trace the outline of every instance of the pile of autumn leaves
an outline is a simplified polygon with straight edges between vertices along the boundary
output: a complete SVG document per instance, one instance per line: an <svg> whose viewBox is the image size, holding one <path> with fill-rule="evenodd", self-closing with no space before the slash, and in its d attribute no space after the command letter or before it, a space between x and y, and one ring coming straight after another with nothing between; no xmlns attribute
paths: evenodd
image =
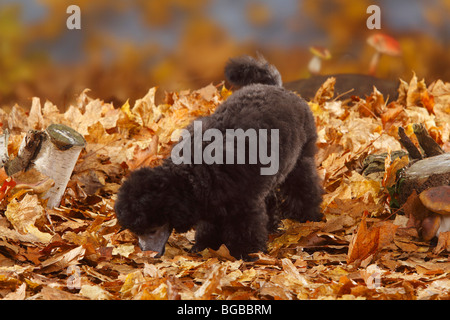
<svg viewBox="0 0 450 320"><path fill-rule="evenodd" d="M157 259L139 249L136 239L130 232L120 230L113 208L118 187L128 171L144 165L156 166L169 154L173 139L177 139L179 130L197 117L210 114L232 93L221 84L194 91L166 93L164 103L155 104L156 88L150 89L146 96L131 105L127 102L119 108L88 96L88 91L83 92L76 103L63 112L50 102L34 98L29 112L15 105L9 113L0 111L0 123L10 131L8 151L11 156L16 155L22 138L29 129L45 129L50 123L64 123L85 136L87 144L80 157L59 208L47 209L39 195L46 191L35 187L45 178L40 176L18 177L15 185L4 175L0 192L0 297L7 299L356 299L430 299L450 297L450 273L449 248L444 246L438 251L421 241L416 230L408 226L408 218L389 207L389 195L385 188L394 180L398 163L386 161L386 171L367 177L361 174L362 161L369 154L401 150L396 134L400 125L413 140L412 123L423 123L435 140L448 151L450 126L450 84L438 81L427 87L414 76L410 83L402 82L397 101L390 101L375 90L369 97L353 97L349 102L333 98L334 79L328 79L309 104L315 116L319 135L317 163L327 193L321 206L328 221L300 224L285 219L280 232L270 237L266 254L258 253L256 262L245 262L231 258L225 246L216 251L207 249L199 254L187 253L194 240L194 230L183 234L172 233L164 257Z"/></svg>

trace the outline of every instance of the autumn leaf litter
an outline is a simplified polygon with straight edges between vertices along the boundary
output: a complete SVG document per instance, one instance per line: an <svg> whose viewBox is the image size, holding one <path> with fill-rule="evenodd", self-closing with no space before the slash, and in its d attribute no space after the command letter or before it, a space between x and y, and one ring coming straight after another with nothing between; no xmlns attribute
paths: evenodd
<svg viewBox="0 0 450 320"><path fill-rule="evenodd" d="M435 140L448 152L450 148L450 84L437 81L428 86L414 76L409 83L402 81L397 102L383 96L375 89L369 97L357 97L344 101L334 97L334 80L329 78L309 103L315 117L319 136L317 162L326 192L322 206L328 221L302 224L283 219L279 232L270 236L267 253L256 253L256 262L245 262L232 258L224 245L217 251L207 249L199 254L188 253L194 241L194 231L171 234L164 257L154 258L153 253L140 251L135 236L118 225L113 208L118 188L127 172L143 165L156 166L170 154L171 138L196 117L211 114L232 92L222 84L208 86L199 90L167 93L163 103L155 104L156 88L151 88L145 96L132 104L128 101L120 108L90 97L88 89L81 93L76 103L63 112L50 102L33 98L29 112L15 104L9 113L0 110L1 127L10 129L9 154L16 155L22 138L29 129L44 129L51 123L64 123L83 135L87 143L77 163L60 207L48 210L40 196L43 191L32 188L36 181L13 186L6 176L2 178L0 224L0 297L6 299L326 299L450 299L450 236L446 233L441 234L436 248L422 241L406 215L389 207L387 184L392 182L397 169L407 164L408 160L386 161L386 171L366 176L362 174L362 164L367 155L401 150L397 135L399 125L413 138L412 123L423 123Z"/></svg>

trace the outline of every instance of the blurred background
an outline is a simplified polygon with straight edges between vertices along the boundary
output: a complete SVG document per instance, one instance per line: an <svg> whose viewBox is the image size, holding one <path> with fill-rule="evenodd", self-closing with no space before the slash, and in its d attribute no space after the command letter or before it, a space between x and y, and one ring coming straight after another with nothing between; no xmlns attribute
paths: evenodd
<svg viewBox="0 0 450 320"><path fill-rule="evenodd" d="M223 80L223 67L229 57L245 53L254 54L257 50L278 67L285 81L309 77L308 64L312 57L310 46L320 46L329 50L331 58L323 61L320 74L343 73L368 73L370 60L375 51L365 40L378 31L390 35L398 41L402 51L402 56L382 56L376 71L376 77L409 80L414 72L428 84L437 79L450 81L450 0L397 0L393 1L339 0L91 0L0 0L0 107L11 106L16 103L25 108L31 104L31 97L38 96L44 101L50 100L62 109L66 108L84 88L91 88L91 97L98 97L119 107L128 99L132 102L145 95L150 87L159 86L159 92L199 88L212 82L217 83ZM381 30L370 30L366 27L367 7L376 3L381 9ZM65 11L70 4L77 4L81 10L81 30L67 30L66 21L70 15Z"/></svg>

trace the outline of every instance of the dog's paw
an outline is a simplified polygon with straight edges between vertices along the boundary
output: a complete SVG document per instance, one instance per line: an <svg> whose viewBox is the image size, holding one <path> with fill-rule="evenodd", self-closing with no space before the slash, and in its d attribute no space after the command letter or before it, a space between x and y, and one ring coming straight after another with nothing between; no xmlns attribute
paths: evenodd
<svg viewBox="0 0 450 320"><path fill-rule="evenodd" d="M198 253L202 251L208 247L202 245L198 245L197 243L193 245L189 251L191 253Z"/></svg>

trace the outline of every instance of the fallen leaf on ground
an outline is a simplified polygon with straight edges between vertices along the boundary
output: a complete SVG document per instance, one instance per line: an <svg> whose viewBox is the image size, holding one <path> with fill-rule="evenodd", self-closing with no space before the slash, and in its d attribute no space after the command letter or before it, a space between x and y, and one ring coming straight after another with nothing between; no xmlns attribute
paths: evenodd
<svg viewBox="0 0 450 320"><path fill-rule="evenodd" d="M376 253L384 247L392 242L396 231L399 227L388 221L380 222L367 229L366 215L363 215L361 222L356 233L353 237L350 243L347 262L349 264L357 260L363 260Z"/></svg>
<svg viewBox="0 0 450 320"><path fill-rule="evenodd" d="M26 194L24 198L20 201L13 199L9 204L4 214L18 232L24 234L30 234L34 236L37 242L46 243L50 242L52 235L46 232L43 232L38 229L35 224L37 220L45 218L45 210L39 203L37 195Z"/></svg>
<svg viewBox="0 0 450 320"><path fill-rule="evenodd" d="M436 246L433 251L433 253L438 254L445 251L450 253L450 231L446 231L448 232L443 232L439 233L438 240L438 242Z"/></svg>

